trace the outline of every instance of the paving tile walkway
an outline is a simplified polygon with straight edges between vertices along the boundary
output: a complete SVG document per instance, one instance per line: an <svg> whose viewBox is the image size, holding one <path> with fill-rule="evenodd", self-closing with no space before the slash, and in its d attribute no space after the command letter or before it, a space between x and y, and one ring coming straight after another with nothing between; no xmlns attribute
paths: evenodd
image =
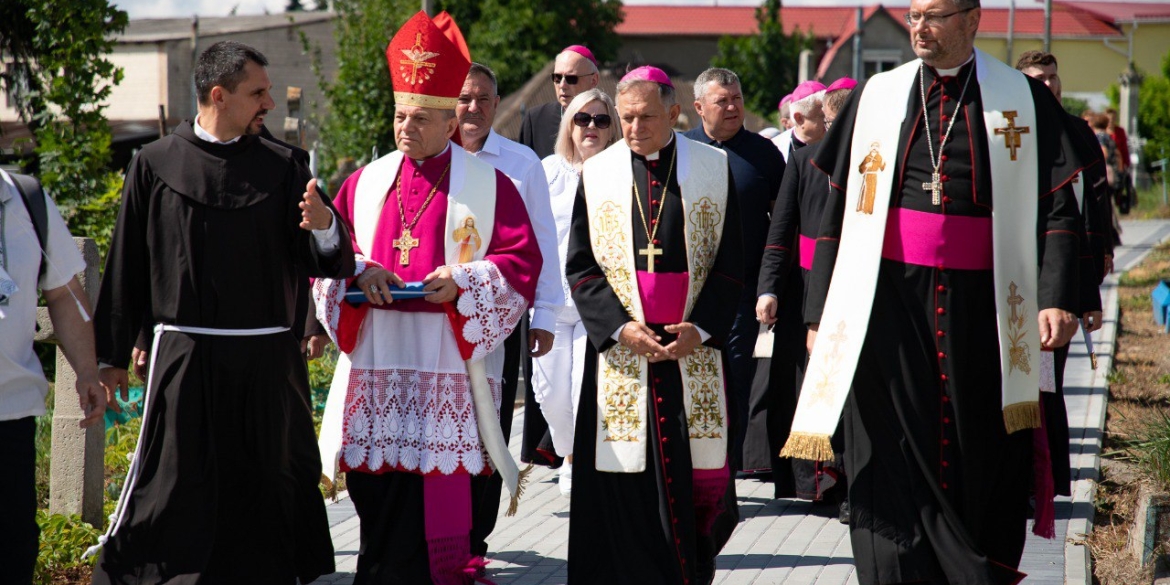
<svg viewBox="0 0 1170 585"><path fill-rule="evenodd" d="M1094 371L1078 332L1066 369L1066 396L1070 425L1074 495L1057 500L1057 539L1045 540L1029 534L1021 570L1029 575L1024 585L1087 585L1092 581L1083 536L1092 522L1092 497L1095 491L1107 392L1105 378L1112 365L1113 346L1117 330L1117 275L1137 264L1154 245L1170 237L1170 221L1123 222L1125 246L1116 252L1117 272L1101 286L1105 308L1105 326L1093 335L1100 366ZM771 499L772 485L752 480L736 481L742 521L718 558L715 583L722 585L832 585L857 584L847 527L836 520L836 508L790 499ZM563 585L566 581L569 500L558 493L555 471L537 468L518 516L500 518L489 542L489 578L499 585ZM337 573L319 579L315 584L351 585L359 547L359 525L350 499L343 497L327 507L336 554ZM518 455L518 428L511 440L513 455Z"/></svg>

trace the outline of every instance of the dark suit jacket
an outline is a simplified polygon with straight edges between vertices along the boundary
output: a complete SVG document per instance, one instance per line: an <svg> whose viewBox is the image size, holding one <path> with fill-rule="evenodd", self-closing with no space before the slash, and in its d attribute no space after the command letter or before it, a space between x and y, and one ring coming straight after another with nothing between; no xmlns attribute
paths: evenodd
<svg viewBox="0 0 1170 585"><path fill-rule="evenodd" d="M541 160L554 153L555 143L561 120L562 111L559 102L554 101L531 109L525 112L519 135L518 142L532 149Z"/></svg>

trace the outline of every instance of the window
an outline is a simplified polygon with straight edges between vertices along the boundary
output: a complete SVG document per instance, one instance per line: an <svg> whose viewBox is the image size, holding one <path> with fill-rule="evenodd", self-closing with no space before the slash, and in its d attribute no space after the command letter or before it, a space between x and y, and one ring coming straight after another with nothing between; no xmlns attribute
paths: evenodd
<svg viewBox="0 0 1170 585"><path fill-rule="evenodd" d="M863 50L863 73L865 78L871 77L875 74L891 70L901 65L902 61L901 51L897 49L889 49L885 50Z"/></svg>

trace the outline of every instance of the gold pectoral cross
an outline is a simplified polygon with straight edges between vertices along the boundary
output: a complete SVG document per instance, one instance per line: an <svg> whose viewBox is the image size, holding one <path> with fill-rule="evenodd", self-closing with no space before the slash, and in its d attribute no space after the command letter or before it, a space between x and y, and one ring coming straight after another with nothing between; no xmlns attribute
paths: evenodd
<svg viewBox="0 0 1170 585"><path fill-rule="evenodd" d="M1008 121L1008 126L1001 128L996 128L994 131L996 135L1001 135L1005 136L1005 147L1010 150L1010 158L1013 162L1017 160L1017 149L1022 147L1022 142L1021 135L1030 133L1030 127L1016 127L1014 120L1018 115L1018 111L1004 111L1003 115Z"/></svg>
<svg viewBox="0 0 1170 585"><path fill-rule="evenodd" d="M654 266L655 262L655 257L664 254L664 250L655 246L653 242L649 242L646 247L639 251L639 255L647 256L647 271L651 274L655 272Z"/></svg>
<svg viewBox="0 0 1170 585"><path fill-rule="evenodd" d="M410 251L414 248L418 247L420 242L417 238L413 238L409 229L405 229L401 237L397 238L392 241L393 247L400 251L399 263L404 266L409 265L409 261Z"/></svg>
<svg viewBox="0 0 1170 585"><path fill-rule="evenodd" d="M941 194L942 190L941 177L940 173L936 171L932 173L932 178L931 182L922 183L922 189L930 191L932 196L931 200L933 205L940 205L941 201Z"/></svg>

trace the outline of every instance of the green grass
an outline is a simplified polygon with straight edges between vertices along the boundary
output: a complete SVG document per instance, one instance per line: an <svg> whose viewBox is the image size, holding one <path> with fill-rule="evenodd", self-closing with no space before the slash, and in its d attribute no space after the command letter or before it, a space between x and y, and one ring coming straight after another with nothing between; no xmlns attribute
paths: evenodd
<svg viewBox="0 0 1170 585"><path fill-rule="evenodd" d="M1136 462L1150 477L1161 491L1170 490L1170 413L1163 410L1157 412L1156 417L1152 422L1142 428L1134 439L1125 442L1125 447L1129 453L1128 458Z"/></svg>
<svg viewBox="0 0 1170 585"><path fill-rule="evenodd" d="M1137 190L1138 202L1129 215L1122 218L1130 219L1147 219L1170 218L1170 207L1162 203L1162 193L1161 176L1154 175L1154 183L1150 188Z"/></svg>
<svg viewBox="0 0 1170 585"><path fill-rule="evenodd" d="M1129 381L1123 369L1119 368L1114 368L1107 374L1106 379L1109 384L1124 384Z"/></svg>

